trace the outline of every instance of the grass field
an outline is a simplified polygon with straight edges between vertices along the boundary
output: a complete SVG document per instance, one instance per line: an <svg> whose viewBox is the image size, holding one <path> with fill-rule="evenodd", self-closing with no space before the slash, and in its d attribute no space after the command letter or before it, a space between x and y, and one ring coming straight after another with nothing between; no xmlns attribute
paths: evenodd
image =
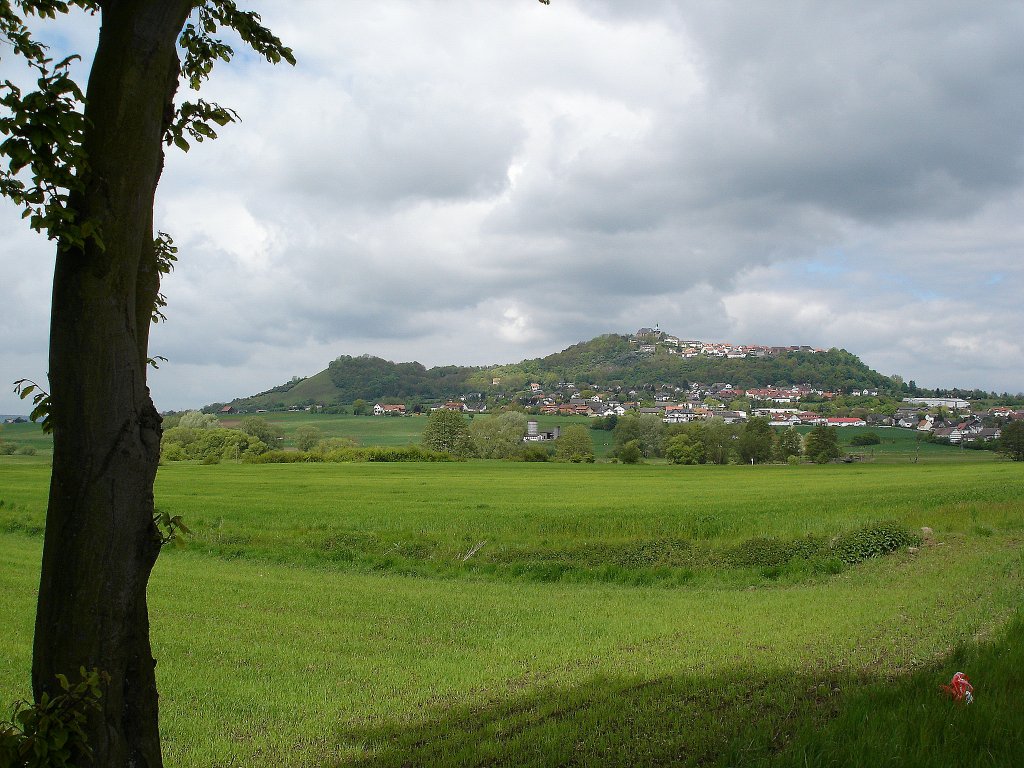
<svg viewBox="0 0 1024 768"><path fill-rule="evenodd" d="M195 533L185 547L164 552L150 585L166 762L179 766L620 765L1015 765L1024 734L1024 466L1005 462L918 462L786 467L699 467L470 463L449 465L170 465L160 468L157 506L183 517ZM24 696L48 467L40 457L0 457L0 679L0 703ZM812 567L798 557L775 564L780 545L833 539L887 519L909 530L931 526L935 544L838 567ZM978 700L966 709L938 696L937 687L960 669L972 677Z"/></svg>

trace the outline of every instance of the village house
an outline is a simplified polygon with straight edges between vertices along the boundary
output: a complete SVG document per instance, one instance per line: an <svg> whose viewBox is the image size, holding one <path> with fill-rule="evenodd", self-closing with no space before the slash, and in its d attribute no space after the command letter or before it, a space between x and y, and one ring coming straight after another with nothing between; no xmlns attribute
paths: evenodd
<svg viewBox="0 0 1024 768"><path fill-rule="evenodd" d="M866 426L866 422L863 418L849 417L830 417L825 422L828 426L843 427Z"/></svg>
<svg viewBox="0 0 1024 768"><path fill-rule="evenodd" d="M383 416L387 415L394 416L404 416L406 413L405 405L399 404L386 404L378 403L374 405L373 414L377 416Z"/></svg>

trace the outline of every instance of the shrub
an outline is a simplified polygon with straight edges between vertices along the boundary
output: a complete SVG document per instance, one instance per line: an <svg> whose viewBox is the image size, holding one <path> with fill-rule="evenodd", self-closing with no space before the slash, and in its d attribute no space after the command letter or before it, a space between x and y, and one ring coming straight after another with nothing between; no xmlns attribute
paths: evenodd
<svg viewBox="0 0 1024 768"><path fill-rule="evenodd" d="M770 568L782 566L795 558L808 560L817 555L825 545L824 539L808 536L802 539L784 540L772 538L756 538L745 541L726 551L725 560L733 566Z"/></svg>
<svg viewBox="0 0 1024 768"><path fill-rule="evenodd" d="M446 453L431 451L420 446L409 446L356 448L344 447L328 451L316 450L307 452L278 450L266 451L260 454L243 457L245 463L265 464L274 463L315 463L384 462L449 462L457 459Z"/></svg>
<svg viewBox="0 0 1024 768"><path fill-rule="evenodd" d="M920 546L922 542L921 537L895 522L884 522L861 528L841 535L832 543L832 551L842 562L853 565L870 558L890 553L907 546Z"/></svg>
<svg viewBox="0 0 1024 768"><path fill-rule="evenodd" d="M619 449L617 458L623 463L628 464L639 464L642 458L642 452L638 440L630 440Z"/></svg>
<svg viewBox="0 0 1024 768"><path fill-rule="evenodd" d="M215 415L211 414L206 414L199 411L189 411L178 417L176 427L188 429L215 429L220 427L219 421Z"/></svg>
<svg viewBox="0 0 1024 768"><path fill-rule="evenodd" d="M850 442L850 446L862 446L879 445L882 441L880 436L874 432L866 432L854 436Z"/></svg>
<svg viewBox="0 0 1024 768"><path fill-rule="evenodd" d="M69 768L92 763L92 750L88 744L84 728L90 710L99 710L102 684L109 682L109 676L95 669L89 674L84 668L80 670L82 681L72 686L64 675L56 676L62 692L52 696L44 693L38 703L17 702L12 720L0 722L0 765L14 768L24 766L49 766Z"/></svg>
<svg viewBox="0 0 1024 768"><path fill-rule="evenodd" d="M183 461L187 459L183 446L178 443L166 443L162 445L161 455L161 459L165 461Z"/></svg>
<svg viewBox="0 0 1024 768"><path fill-rule="evenodd" d="M17 455L31 456L36 455L36 449L31 446L23 446L18 447L16 451Z"/></svg>
<svg viewBox="0 0 1024 768"><path fill-rule="evenodd" d="M308 451L316 447L322 438L322 433L320 429L313 425L302 425L295 432L296 445L301 450Z"/></svg>
<svg viewBox="0 0 1024 768"><path fill-rule="evenodd" d="M243 459L251 455L257 455L267 450L267 445L247 433L237 430L220 428L214 429L194 429L186 427L176 427L164 432L161 447L161 458L166 461L187 460L205 460L210 457L230 459Z"/></svg>
<svg viewBox="0 0 1024 768"><path fill-rule="evenodd" d="M12 455L16 452L17 448L16 444L4 442L0 442L0 455Z"/></svg>
<svg viewBox="0 0 1024 768"><path fill-rule="evenodd" d="M439 409L430 414L422 435L422 444L431 451L450 453L460 457L467 457L472 451L472 443L467 422L460 412L443 409Z"/></svg>
<svg viewBox="0 0 1024 768"><path fill-rule="evenodd" d="M521 450L518 457L520 461L531 462L547 462L550 457L549 451L545 447L535 444L526 446Z"/></svg>
<svg viewBox="0 0 1024 768"><path fill-rule="evenodd" d="M678 434L668 439L665 451L666 456L672 464L679 464L688 465L703 464L706 460L706 450L703 443L687 434Z"/></svg>
<svg viewBox="0 0 1024 768"><path fill-rule="evenodd" d="M574 463L594 463L594 451L593 442L588 430L580 425L569 425L556 442L556 457L561 461L566 461Z"/></svg>

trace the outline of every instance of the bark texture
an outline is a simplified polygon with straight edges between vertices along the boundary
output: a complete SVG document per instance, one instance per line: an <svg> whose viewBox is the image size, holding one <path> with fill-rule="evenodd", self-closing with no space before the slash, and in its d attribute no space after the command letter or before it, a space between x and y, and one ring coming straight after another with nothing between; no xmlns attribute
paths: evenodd
<svg viewBox="0 0 1024 768"><path fill-rule="evenodd" d="M110 0L102 4L102 28L87 91L86 117L91 121L83 143L89 165L82 175L86 190L72 202L78 215L99 225L105 249L90 241L84 248L58 247L53 289L49 371L53 407L54 453L34 645L32 677L35 696L55 689L57 672L76 678L79 667L98 668L113 678L101 702L102 710L90 718L87 731L96 766L161 766L154 660L150 648L146 587L160 547L154 522L153 484L159 459L160 419L146 387L149 325L160 277L154 260L152 210L163 161L162 137L180 74L175 41L194 3L189 0Z"/></svg>

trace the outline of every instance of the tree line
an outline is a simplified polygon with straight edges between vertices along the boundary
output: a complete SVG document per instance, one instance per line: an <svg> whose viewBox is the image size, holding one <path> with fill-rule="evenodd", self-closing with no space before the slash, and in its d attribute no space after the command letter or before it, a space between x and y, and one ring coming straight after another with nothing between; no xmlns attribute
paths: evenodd
<svg viewBox="0 0 1024 768"><path fill-rule="evenodd" d="M646 458L663 458L674 464L713 464L786 462L804 457L822 464L841 456L837 430L823 425L814 428L804 437L792 427L776 431L767 418L755 417L743 423L729 423L720 418L677 424L666 424L656 415L645 414L620 417L595 424L594 428L611 428L614 434L613 456L624 463L636 463Z"/></svg>
<svg viewBox="0 0 1024 768"><path fill-rule="evenodd" d="M596 455L590 429L609 429L614 433L613 461L634 464L650 458L665 459L674 464L713 464L785 462L807 458L818 463L825 463L841 456L837 429L825 426L814 427L805 437L792 428L776 431L766 418L756 417L744 423L727 423L721 418L668 426L657 415L631 415L593 420L589 429L582 424L568 425L553 443L524 443L528 421L522 413L514 412L475 417L470 423L461 413L442 409L431 413L422 436L422 444L429 449L462 457L539 461L554 460L592 463Z"/></svg>

